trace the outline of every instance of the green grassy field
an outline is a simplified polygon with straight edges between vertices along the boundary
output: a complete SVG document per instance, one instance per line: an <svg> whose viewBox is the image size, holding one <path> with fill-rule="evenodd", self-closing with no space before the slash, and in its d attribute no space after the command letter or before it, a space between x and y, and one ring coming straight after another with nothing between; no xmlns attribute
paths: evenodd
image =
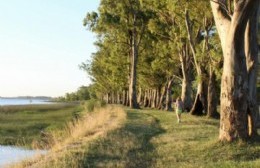
<svg viewBox="0 0 260 168"><path fill-rule="evenodd" d="M235 167L256 168L260 165L260 141L244 143L246 142L236 142L232 144L218 142L218 132L219 120L209 119L205 117L195 117L188 114L183 114L182 123L178 124L174 113L154 110L136 110L126 109L127 117L125 122L118 128L105 134L107 135L90 142L82 143L76 146L71 150L67 150L55 161L55 165L48 165L50 167L70 167L73 165L78 165L75 167L108 167L112 168L116 167L151 168L171 168L186 167L195 168L200 167L204 168L216 167L231 168ZM47 159L47 163L50 163Z"/></svg>
<svg viewBox="0 0 260 168"><path fill-rule="evenodd" d="M31 105L9 106L0 106L0 145L16 145L30 147L36 147L47 146L46 141L45 143L46 137L51 131L56 131L61 130L65 127L67 122L70 121L78 115L81 110L78 104L51 104L47 105Z"/></svg>

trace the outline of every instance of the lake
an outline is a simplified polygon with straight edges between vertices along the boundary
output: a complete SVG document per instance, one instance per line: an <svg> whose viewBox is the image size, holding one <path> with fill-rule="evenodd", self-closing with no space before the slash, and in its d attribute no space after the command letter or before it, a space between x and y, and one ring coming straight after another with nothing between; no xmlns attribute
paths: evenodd
<svg viewBox="0 0 260 168"><path fill-rule="evenodd" d="M27 98L0 98L0 106L7 105L21 105L36 104L51 104L51 102L47 101L51 99L47 99L31 98L33 99Z"/></svg>
<svg viewBox="0 0 260 168"><path fill-rule="evenodd" d="M34 156L42 154L46 154L48 152L44 150L29 150L17 147L11 146L1 146L0 144L0 167L3 167L8 164L12 164L16 162L22 161L23 160L28 159Z"/></svg>

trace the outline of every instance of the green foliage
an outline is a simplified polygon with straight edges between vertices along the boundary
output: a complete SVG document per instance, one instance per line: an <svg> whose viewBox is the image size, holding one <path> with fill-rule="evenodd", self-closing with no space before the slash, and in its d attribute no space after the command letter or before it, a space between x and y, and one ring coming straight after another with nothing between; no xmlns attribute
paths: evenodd
<svg viewBox="0 0 260 168"><path fill-rule="evenodd" d="M88 100L92 98L96 98L95 92L94 85L91 85L87 86L82 86L75 92L70 93L66 93L64 97L59 97L53 100L58 101L64 102L69 101L81 101Z"/></svg>
<svg viewBox="0 0 260 168"><path fill-rule="evenodd" d="M210 66L217 67L215 72L220 82L221 66L221 53L220 42L216 35L209 38L209 47L206 51L204 44L206 38L201 34L208 27L213 26L213 19L210 7L210 2L206 0L199 1L195 0L185 0L181 1L177 0L168 1L148 0L132 0L128 1L114 0L101 0L98 11L87 14L84 20L84 25L88 27L92 32L97 34L98 39L95 44L97 47L97 52L92 54L92 61L82 63L81 67L92 79L96 97L100 98L109 93L121 93L129 88L130 70L130 65L132 64L131 55L133 45L132 40L133 36L133 32L136 32L138 47L137 86L143 89L156 89L161 88L166 84L167 80L173 77L177 80L181 80L183 76L182 71L182 64L180 56L184 46L189 46L188 33L186 29L185 16L185 9L189 10L191 27L196 49L196 58L192 58L192 53L190 49L187 54L190 59L186 59L188 68L185 71L189 70L193 76L196 74L195 63L203 67L207 73ZM192 80L197 79L206 80L206 76L190 77ZM180 93L180 87L176 86L173 91Z"/></svg>
<svg viewBox="0 0 260 168"><path fill-rule="evenodd" d="M99 108L104 107L106 106L106 102L101 100L93 99L89 99L91 100L86 101L84 104L85 109L89 112L93 112L95 109Z"/></svg>

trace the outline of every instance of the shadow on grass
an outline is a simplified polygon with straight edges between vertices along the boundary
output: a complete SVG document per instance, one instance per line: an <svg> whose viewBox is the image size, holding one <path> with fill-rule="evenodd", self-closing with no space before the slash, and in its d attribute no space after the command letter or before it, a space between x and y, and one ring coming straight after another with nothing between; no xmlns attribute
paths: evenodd
<svg viewBox="0 0 260 168"><path fill-rule="evenodd" d="M84 159L84 163L83 167L134 167L141 167L143 168L148 167L152 167L153 162L156 161L152 158L156 158L157 154L153 145L150 141L154 137L160 134L166 132L160 127L160 123L158 119L151 115L135 111L129 110L127 114L127 121L123 128L114 131L110 133L103 139L101 139L91 145Z"/></svg>

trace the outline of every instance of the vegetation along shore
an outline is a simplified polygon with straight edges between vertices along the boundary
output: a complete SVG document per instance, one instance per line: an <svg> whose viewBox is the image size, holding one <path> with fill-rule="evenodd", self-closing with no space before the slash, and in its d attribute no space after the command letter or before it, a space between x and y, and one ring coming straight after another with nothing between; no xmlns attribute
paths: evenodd
<svg viewBox="0 0 260 168"><path fill-rule="evenodd" d="M46 156L39 157L13 166L14 167L56 167L58 168L81 167L154 167L158 168L165 167L225 167L258 167L260 163L260 146L259 142L246 142L239 141L232 144L224 143L220 143L216 140L218 135L219 125L219 121L215 119L210 119L206 117L197 117L187 114L183 114L183 122L178 124L174 113L162 111L145 109L141 110L136 110L125 108L121 106L113 106L107 105L106 107L98 108L91 113L87 112L80 120L73 124L71 123L68 130L69 135L61 140L57 139L57 142Z"/></svg>

